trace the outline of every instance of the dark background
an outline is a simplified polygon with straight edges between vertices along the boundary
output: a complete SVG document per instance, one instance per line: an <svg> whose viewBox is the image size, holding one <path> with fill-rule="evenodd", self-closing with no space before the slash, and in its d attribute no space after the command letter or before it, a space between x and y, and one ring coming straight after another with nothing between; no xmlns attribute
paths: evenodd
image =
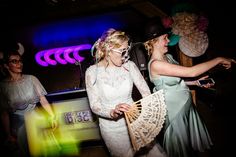
<svg viewBox="0 0 236 157"><path fill-rule="evenodd" d="M17 42L21 42L24 46L25 50L24 57L24 73L36 75L49 93L58 91L84 87L84 73L86 69L93 61L89 51L82 54L86 57L86 61L81 63L82 69L76 64L42 67L37 64L34 59L35 54L41 50L64 46L69 46L86 42L87 43L93 44L102 32L97 28L104 23L102 22L94 27L95 32L87 36L80 36L64 41L60 41L55 40L46 45L36 45L34 41L35 34L37 34L40 27L51 25L60 22L65 24L72 21L88 20L91 26L102 17L109 21L109 18L114 16L113 21L118 23L117 28L125 31L131 35L134 41L138 41L142 39L142 34L145 20L150 17L162 15L162 11L168 15L172 15L172 10L176 5L184 3L192 4L195 12L204 14L209 19L209 25L207 31L209 38L209 46L205 54L199 57L193 59L194 64L211 59L217 56L231 57L236 59L236 49L235 38L236 34L235 13L235 6L233 1L227 0L222 1L198 0L0 0L0 52L9 49L14 48ZM234 108L235 104L236 74L236 68L234 64L231 70L225 70L218 66L209 71L207 74L214 79L216 83L213 89L209 90L197 88L197 95L198 109L205 120L213 139L214 145L208 156L231 156L234 152L234 148L233 144L235 137L235 131L233 127L235 116ZM176 47L170 48L172 54L176 55ZM49 31L48 37L52 37Z"/></svg>
<svg viewBox="0 0 236 157"><path fill-rule="evenodd" d="M148 1L142 0L124 0L118 1L112 0L110 1L100 0L35 0L31 1L27 0L2 0L0 3L0 16L1 20L0 33L0 50L11 49L16 42L21 42L25 48L24 59L24 72L36 75L41 81L48 92L52 92L60 90L83 87L82 82L80 85L80 79L84 77L80 76L81 70L77 65L63 65L44 67L39 66L34 59L34 55L41 50L57 47L69 46L86 42L92 44L96 41L97 38L101 35L102 31L100 30L90 36L84 36L76 38L72 38L65 41L58 41L55 39L46 45L36 45L34 39L41 27L51 25L60 22L65 24L75 20L79 22L82 19L92 19L89 24L93 26L93 20L99 20L101 17L105 19L109 16L115 16L115 21L120 24L116 26L117 28L125 31L131 35L134 41L138 41L142 39L143 25L144 22L148 17L161 15L157 10L161 10L168 15L172 15L173 8L180 4L190 4L195 7L188 9L192 11L203 14L209 19L209 25L207 31L209 38L209 46L206 53L200 57L194 58L194 62L197 63L212 58L216 56L235 57L235 46L234 42L235 30L234 17L235 19L235 13L232 2L227 1L189 0L152 0ZM86 56L86 61L82 63L82 75L83 75L85 70L93 61L89 51L83 55ZM140 2L142 4L148 4L148 8L144 5L139 6ZM217 72L218 77L222 77L222 75ZM228 73L223 76L227 77ZM50 37L50 33L48 33L48 37Z"/></svg>

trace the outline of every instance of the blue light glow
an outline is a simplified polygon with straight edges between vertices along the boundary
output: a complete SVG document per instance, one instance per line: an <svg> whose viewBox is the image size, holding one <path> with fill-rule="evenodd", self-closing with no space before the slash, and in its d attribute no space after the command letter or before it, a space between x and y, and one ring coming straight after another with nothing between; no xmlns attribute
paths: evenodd
<svg viewBox="0 0 236 157"><path fill-rule="evenodd" d="M74 19L66 20L50 23L45 24L38 27L34 30L33 39L34 46L40 48L44 48L42 49L48 48L52 46L65 45L67 44L71 45L71 41L77 41L81 42L76 44L92 42L90 41L92 40L96 40L105 30L109 28L113 28L117 29L122 27L122 21L119 14L108 14L110 15L105 15L95 16L77 19Z"/></svg>

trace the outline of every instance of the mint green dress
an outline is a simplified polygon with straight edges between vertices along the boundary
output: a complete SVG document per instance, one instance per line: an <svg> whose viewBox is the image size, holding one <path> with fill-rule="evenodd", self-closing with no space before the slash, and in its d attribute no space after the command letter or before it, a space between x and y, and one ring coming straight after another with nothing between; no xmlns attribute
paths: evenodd
<svg viewBox="0 0 236 157"><path fill-rule="evenodd" d="M151 77L150 72L150 65L153 60L150 60L148 64L149 73L150 81L155 85L154 90L155 91L162 89L164 89L167 108L167 115L165 124L164 129L164 133L163 146L167 153L169 157L193 157L196 151L204 151L205 149L209 149L212 144L211 139L208 133L207 129L205 125L202 121L194 106L189 88L185 83L184 80L178 77L166 76L157 76ZM178 64L173 58L170 54L165 54L169 63Z"/></svg>

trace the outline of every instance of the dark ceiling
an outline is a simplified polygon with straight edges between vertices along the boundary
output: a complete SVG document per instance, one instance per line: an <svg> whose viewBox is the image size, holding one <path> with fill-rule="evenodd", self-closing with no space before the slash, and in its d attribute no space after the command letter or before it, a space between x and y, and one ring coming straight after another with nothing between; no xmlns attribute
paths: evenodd
<svg viewBox="0 0 236 157"><path fill-rule="evenodd" d="M76 17L80 16L84 16L101 13L117 10L124 8L142 9L141 6L148 5L149 1L143 0L0 0L0 16L2 20L7 23L16 23L21 24L27 22L31 23L36 22L61 18L66 18L76 16ZM148 13L151 10L143 11Z"/></svg>
<svg viewBox="0 0 236 157"><path fill-rule="evenodd" d="M217 29L223 30L226 29L234 29L234 23L232 19L235 19L235 13L231 0L218 1L202 0L0 0L0 19L1 23L0 28L0 33L6 30L17 29L25 26L47 21L51 21L59 19L64 19L74 17L79 17L99 14L119 10L125 9L129 9L134 10L143 15L147 17L156 16L162 16L171 14L171 10L174 5L181 3L191 3L197 6L197 8L203 12L209 17L210 23L210 27L214 29L219 33L224 34L224 31L220 32ZM236 31L232 31L229 33L233 33Z"/></svg>
<svg viewBox="0 0 236 157"><path fill-rule="evenodd" d="M173 6L179 3L183 3L184 2L196 4L198 8L210 14L216 14L216 15L235 12L228 7L232 6L229 0L219 1L201 0L0 0L0 16L2 23L15 23L21 24L27 22L36 22L55 19L61 18L65 18L74 16L78 17L107 12L121 9L126 8L135 9L148 16L158 15L162 14L161 10L168 14Z"/></svg>
<svg viewBox="0 0 236 157"><path fill-rule="evenodd" d="M0 0L0 19L1 23L0 28L0 33L7 34L11 33L18 32L23 28L33 25L37 25L42 23L49 22L71 18L77 18L84 17L92 15L97 15L116 11L127 10L131 10L148 17L153 16L163 16L166 14L159 8L165 0L161 0L157 4L155 1L141 0ZM126 19L131 21L135 19Z"/></svg>
<svg viewBox="0 0 236 157"><path fill-rule="evenodd" d="M169 14L172 7L179 3L185 2L192 3L196 4L198 8L210 14L214 13L218 16L220 14L230 13L229 9L228 9L231 3L227 2L228 0L223 1L219 2L213 1L213 3L209 0L0 0L0 16L2 25L6 24L21 25L27 23L35 23L43 21L65 18L72 17L86 16L127 8L134 9L147 16L163 15L163 12Z"/></svg>

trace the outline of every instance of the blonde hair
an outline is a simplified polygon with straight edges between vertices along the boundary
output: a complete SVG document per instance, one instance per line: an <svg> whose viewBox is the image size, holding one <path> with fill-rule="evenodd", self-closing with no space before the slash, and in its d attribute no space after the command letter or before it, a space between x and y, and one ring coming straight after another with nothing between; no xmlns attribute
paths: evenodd
<svg viewBox="0 0 236 157"><path fill-rule="evenodd" d="M129 40L129 37L124 33L126 32L119 31L112 28L109 29L103 33L101 37L95 42L92 48L92 52L93 58L94 56L96 60L99 61L103 59L107 56L108 56L112 49L114 48L118 48L122 46L122 42L123 43Z"/></svg>
<svg viewBox="0 0 236 157"><path fill-rule="evenodd" d="M151 56L154 50L153 44L157 41L158 41L158 37L153 39L152 39L145 42L144 43L145 49L147 50L148 56Z"/></svg>

